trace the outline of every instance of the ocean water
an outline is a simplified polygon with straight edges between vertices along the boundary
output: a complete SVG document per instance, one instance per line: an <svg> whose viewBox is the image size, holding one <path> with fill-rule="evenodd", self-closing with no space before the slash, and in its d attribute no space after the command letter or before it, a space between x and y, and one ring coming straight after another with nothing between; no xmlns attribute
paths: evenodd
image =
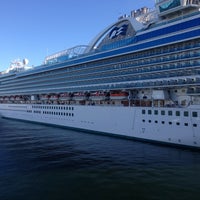
<svg viewBox="0 0 200 200"><path fill-rule="evenodd" d="M161 200L174 199L179 200L189 199L191 200L200 199L200 151L196 151L156 145L111 137L80 132L59 128L4 119L0 119L0 200L97 200L125 200L134 199Z"/></svg>

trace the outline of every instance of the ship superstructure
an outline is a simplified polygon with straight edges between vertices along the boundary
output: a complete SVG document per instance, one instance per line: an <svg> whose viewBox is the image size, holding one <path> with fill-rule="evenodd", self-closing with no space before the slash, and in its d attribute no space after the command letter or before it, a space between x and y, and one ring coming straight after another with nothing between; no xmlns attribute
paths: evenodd
<svg viewBox="0 0 200 200"><path fill-rule="evenodd" d="M0 75L0 112L3 117L13 118L74 128L83 130L129 137L139 139L200 148L200 25L200 2L196 0L156 0L156 9L153 11L147 8L132 11L130 16L123 16L115 23L109 26L95 37L89 45L81 45L46 57L43 65L28 70L18 71L10 71Z"/></svg>

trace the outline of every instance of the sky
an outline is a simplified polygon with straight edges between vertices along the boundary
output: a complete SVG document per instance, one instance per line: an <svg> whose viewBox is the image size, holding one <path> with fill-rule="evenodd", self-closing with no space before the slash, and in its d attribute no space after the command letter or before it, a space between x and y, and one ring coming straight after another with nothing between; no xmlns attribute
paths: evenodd
<svg viewBox="0 0 200 200"><path fill-rule="evenodd" d="M129 15L131 11L145 6L154 10L154 0L2 0L0 8L0 71L5 71L13 60L28 58L30 66L37 66L43 63L46 56L72 47L78 45L86 45L100 32L113 23L118 20L118 17L125 14Z"/></svg>

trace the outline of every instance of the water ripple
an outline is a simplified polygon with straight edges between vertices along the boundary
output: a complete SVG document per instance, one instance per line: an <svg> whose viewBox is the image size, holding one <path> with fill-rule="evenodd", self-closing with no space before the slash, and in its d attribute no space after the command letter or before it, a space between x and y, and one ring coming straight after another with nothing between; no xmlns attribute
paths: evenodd
<svg viewBox="0 0 200 200"><path fill-rule="evenodd" d="M32 200L45 199L49 200L66 199L84 199L88 200L92 199L121 199L186 199L199 199L200 191L200 152L166 147L109 137L78 132L64 129L33 124L3 119L0 119L0 199L5 200Z"/></svg>

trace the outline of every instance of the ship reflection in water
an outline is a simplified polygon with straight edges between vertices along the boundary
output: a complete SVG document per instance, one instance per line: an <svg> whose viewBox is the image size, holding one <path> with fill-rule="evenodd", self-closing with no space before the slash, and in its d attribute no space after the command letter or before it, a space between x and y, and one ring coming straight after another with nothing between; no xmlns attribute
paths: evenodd
<svg viewBox="0 0 200 200"><path fill-rule="evenodd" d="M65 199L85 199L89 200L100 199L156 199L199 199L200 189L199 181L200 179L200 153L197 151L193 151L149 144L99 135L89 134L58 128L3 119L0 119L0 199L3 200L31 200L46 199L50 200Z"/></svg>

